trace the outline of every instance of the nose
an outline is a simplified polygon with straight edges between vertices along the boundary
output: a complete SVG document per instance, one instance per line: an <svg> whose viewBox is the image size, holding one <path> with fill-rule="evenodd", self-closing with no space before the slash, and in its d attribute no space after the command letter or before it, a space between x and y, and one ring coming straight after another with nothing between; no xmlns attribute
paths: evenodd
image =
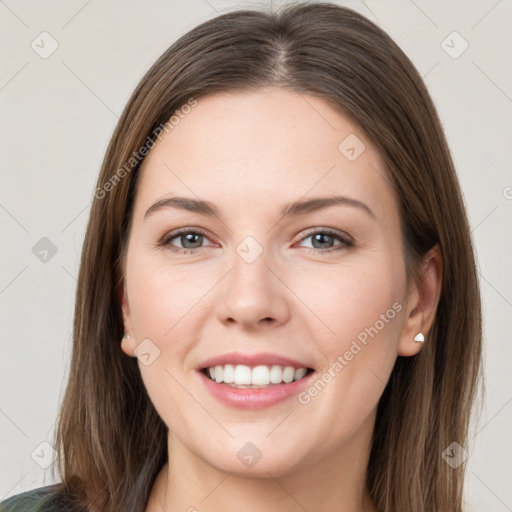
<svg viewBox="0 0 512 512"><path fill-rule="evenodd" d="M288 320L290 315L289 294L276 264L268 259L264 250L256 260L249 262L238 254L234 254L232 269L222 281L219 292L217 313L220 321L226 324L237 324L248 331L268 326L275 327L284 323Z"/></svg>

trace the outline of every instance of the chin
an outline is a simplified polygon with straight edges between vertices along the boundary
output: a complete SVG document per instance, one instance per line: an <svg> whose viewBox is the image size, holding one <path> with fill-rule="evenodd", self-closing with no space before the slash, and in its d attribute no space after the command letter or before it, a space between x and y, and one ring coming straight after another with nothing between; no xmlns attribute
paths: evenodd
<svg viewBox="0 0 512 512"><path fill-rule="evenodd" d="M285 450L272 443L266 442L262 439L261 443L248 441L244 442L234 441L232 447L227 447L212 457L212 453L219 451L218 446L207 454L203 454L204 459L216 470L246 478L269 478L269 474L275 477L292 473L298 470L304 462L297 449L302 443L295 444L295 446Z"/></svg>

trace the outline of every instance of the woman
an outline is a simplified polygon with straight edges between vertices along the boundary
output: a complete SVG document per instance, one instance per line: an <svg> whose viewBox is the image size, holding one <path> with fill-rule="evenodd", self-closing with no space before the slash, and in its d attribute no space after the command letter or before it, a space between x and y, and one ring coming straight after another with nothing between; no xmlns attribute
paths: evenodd
<svg viewBox="0 0 512 512"><path fill-rule="evenodd" d="M410 60L383 31L354 11L325 2L290 6L277 13L237 10L201 24L174 43L143 77L124 110L108 148L96 188L82 254L76 301L72 364L56 433L61 483L24 493L4 502L4 510L158 511L277 510L345 511L461 511L469 417L481 371L481 309L474 254L463 199L440 122L426 88Z"/></svg>

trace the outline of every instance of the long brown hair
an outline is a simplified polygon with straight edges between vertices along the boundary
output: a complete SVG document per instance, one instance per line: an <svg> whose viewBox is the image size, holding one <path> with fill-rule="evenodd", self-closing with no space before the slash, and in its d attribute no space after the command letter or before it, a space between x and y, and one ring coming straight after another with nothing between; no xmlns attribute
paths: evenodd
<svg viewBox="0 0 512 512"><path fill-rule="evenodd" d="M443 263L442 290L434 323L422 350L414 357L399 357L379 403L367 475L367 490L379 511L426 512L463 510L464 464L453 469L441 455L454 441L466 449L471 415L481 377L482 347L481 305L474 253L463 198L439 118L424 83L410 60L385 32L356 12L333 4L315 2L290 5L277 11L239 10L218 16L197 26L174 43L147 72L129 99L108 146L97 184L83 247L76 295L72 359L55 435L62 494L74 495L89 510L143 512L156 476L167 460L167 429L147 395L136 359L128 357L119 348L124 329L119 297L125 254L140 161L140 150L183 105L216 91L249 91L272 85L319 97L356 122L379 149L399 204L407 277L415 280L423 257L436 242L440 246Z"/></svg>

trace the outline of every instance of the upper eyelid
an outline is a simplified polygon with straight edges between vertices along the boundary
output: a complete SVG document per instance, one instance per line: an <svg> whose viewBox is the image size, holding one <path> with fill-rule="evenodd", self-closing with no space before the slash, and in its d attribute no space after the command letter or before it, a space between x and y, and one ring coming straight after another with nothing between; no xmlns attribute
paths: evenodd
<svg viewBox="0 0 512 512"><path fill-rule="evenodd" d="M319 233L325 233L345 239L350 242L354 241L351 236L343 231L334 228L322 227L318 228L310 228L303 232L301 237L299 241L300 241L314 234Z"/></svg>
<svg viewBox="0 0 512 512"><path fill-rule="evenodd" d="M176 230L170 231L162 236L160 240L159 244L163 244L170 243L170 241L181 236L182 235L190 233L198 234L202 235L209 240L216 243L208 233L200 228L179 228Z"/></svg>

